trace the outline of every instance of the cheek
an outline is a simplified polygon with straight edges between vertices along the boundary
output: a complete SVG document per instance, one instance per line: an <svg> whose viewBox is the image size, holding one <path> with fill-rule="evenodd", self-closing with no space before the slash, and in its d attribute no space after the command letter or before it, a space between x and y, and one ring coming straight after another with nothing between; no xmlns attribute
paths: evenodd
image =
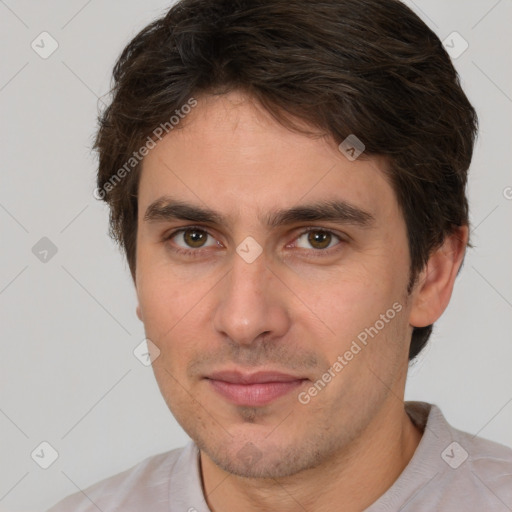
<svg viewBox="0 0 512 512"><path fill-rule="evenodd" d="M382 269L380 265L374 266L360 264L346 267L341 266L331 269L302 269L289 276L291 289L297 290L297 294L302 298L305 304L323 324L328 337L337 345L349 342L366 328L371 326L396 303L402 300L402 290L405 285ZM390 316L396 311L392 310Z"/></svg>
<svg viewBox="0 0 512 512"><path fill-rule="evenodd" d="M347 393L360 397L362 392L378 383L377 374L391 386L397 366L407 352L407 330L408 326L404 293L406 284L402 276L390 276L383 271L379 274L375 268L361 269L356 272L339 272L333 275L323 283L322 291L317 287L308 286L309 282L304 284L303 292L309 303L314 304L316 313L329 328L322 331L325 335L319 335L319 330L313 331L312 336L318 340L316 346L330 366L334 365L340 355L343 368L337 374L336 383L325 397Z"/></svg>
<svg viewBox="0 0 512 512"><path fill-rule="evenodd" d="M162 341L187 328L191 318L198 314L202 297L207 293L208 289L190 282L185 283L165 281L161 277L152 283L149 279L143 285L143 290L139 295L140 304L143 311L145 328L151 332L153 336Z"/></svg>
<svg viewBox="0 0 512 512"><path fill-rule="evenodd" d="M186 314L198 300L199 290L195 283L191 286L191 282L180 278L174 273L171 267L151 258L140 250L137 266L137 297L142 312L144 324L147 336L158 344L161 339L166 337L176 329Z"/></svg>
<svg viewBox="0 0 512 512"><path fill-rule="evenodd" d="M211 298L215 292L215 286L222 276L212 272L199 272L191 266L172 266L167 262L159 261L155 258L151 259L149 256L141 255L138 266L137 295L142 312L146 337L153 341L160 350L159 358L154 362L155 373L159 381L165 382L168 387L174 384L165 371L176 376L181 376L180 383L184 378L188 362L196 358L204 348L204 344L211 341L211 333L207 324L212 320L212 305Z"/></svg>

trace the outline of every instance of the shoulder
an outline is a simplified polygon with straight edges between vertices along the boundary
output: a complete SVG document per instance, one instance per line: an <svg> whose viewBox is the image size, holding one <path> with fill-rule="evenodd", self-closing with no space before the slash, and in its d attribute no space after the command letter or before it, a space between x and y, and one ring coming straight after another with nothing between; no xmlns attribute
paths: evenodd
<svg viewBox="0 0 512 512"><path fill-rule="evenodd" d="M433 405L430 412L426 432L431 439L427 447L430 452L424 459L431 462L430 466L435 474L432 479L430 489L430 497L425 500L431 505L435 504L436 510L463 509L469 511L480 510L493 511L512 510L512 449L503 445L454 428L446 420L439 409ZM430 434L438 435L435 440ZM432 462L437 459L437 463Z"/></svg>
<svg viewBox="0 0 512 512"><path fill-rule="evenodd" d="M165 507L161 510L167 510L169 495L169 482L176 464L186 451L190 449L190 445L146 458L135 466L96 483L65 498L46 512L96 512L100 510L110 511L119 510L128 511L142 510L147 506L155 504L153 510L160 510L156 505L161 504Z"/></svg>
<svg viewBox="0 0 512 512"><path fill-rule="evenodd" d="M456 439L454 448L462 452L459 457L462 462L460 466L461 471L460 477L473 481L473 486L494 495L494 497L512 507L512 449L504 445L454 429ZM455 474L460 467L449 467ZM446 451L445 458L452 454Z"/></svg>
<svg viewBox="0 0 512 512"><path fill-rule="evenodd" d="M406 409L411 419L423 432L422 438L411 460L397 480L385 494L366 511L373 512L400 510L404 512L421 512L463 510L467 512L506 512L512 510L512 449L498 443L458 430L449 424L437 406L421 402L406 402Z"/></svg>
<svg viewBox="0 0 512 512"><path fill-rule="evenodd" d="M435 505L435 510L464 510L469 511L504 512L512 510L512 449L502 445L452 428L452 437L450 441L440 454L444 464L433 479L430 491L436 489L430 498L426 499L429 505Z"/></svg>

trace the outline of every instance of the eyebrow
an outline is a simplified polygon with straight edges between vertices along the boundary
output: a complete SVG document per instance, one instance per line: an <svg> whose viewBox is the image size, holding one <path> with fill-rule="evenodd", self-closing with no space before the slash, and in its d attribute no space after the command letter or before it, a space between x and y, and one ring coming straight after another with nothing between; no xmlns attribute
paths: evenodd
<svg viewBox="0 0 512 512"><path fill-rule="evenodd" d="M326 200L313 203L295 206L288 209L281 209L268 213L264 220L269 229L300 222L321 221L333 221L339 223L352 225L363 228L369 227L375 222L375 218L371 213L342 200ZM147 222L153 222L179 220L185 220L200 223L208 223L218 225L229 225L228 219L216 211L165 196L151 203L145 212L143 220Z"/></svg>

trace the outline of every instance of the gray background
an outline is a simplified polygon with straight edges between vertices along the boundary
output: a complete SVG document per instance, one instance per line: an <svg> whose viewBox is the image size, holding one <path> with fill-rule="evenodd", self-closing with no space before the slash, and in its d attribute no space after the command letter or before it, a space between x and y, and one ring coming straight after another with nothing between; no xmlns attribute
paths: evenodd
<svg viewBox="0 0 512 512"><path fill-rule="evenodd" d="M171 5L163 1L0 1L1 61L0 91L2 160L0 199L1 252L0 257L0 307L2 340L0 362L0 511L43 510L66 495L128 467L153 454L183 445L188 439L169 412L159 392L150 367L143 366L131 353L144 338L143 326L135 316L136 300L126 263L107 235L107 209L92 197L96 159L90 151L100 97L108 91L112 66L121 49L140 29ZM453 426L512 446L512 340L512 241L511 232L512 208L511 143L512 79L510 58L512 5L509 0L406 1L443 40L455 30L469 43L469 48L454 60L467 94L480 114L481 130L472 166L469 190L474 249L469 250L449 308L438 324L427 351L411 369L406 397L438 403ZM44 263L31 250L45 236L58 248ZM51 49L49 38L40 43L43 30L51 33L59 48L45 60L31 48L32 40L44 51ZM52 454L43 446L30 455L45 440L60 454L46 471L39 466ZM453 38L455 51L463 47Z"/></svg>

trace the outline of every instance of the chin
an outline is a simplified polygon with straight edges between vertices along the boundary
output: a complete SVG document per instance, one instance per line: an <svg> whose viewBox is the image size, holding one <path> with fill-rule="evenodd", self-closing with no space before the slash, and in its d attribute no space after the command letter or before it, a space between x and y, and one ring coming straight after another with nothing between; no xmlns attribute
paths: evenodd
<svg viewBox="0 0 512 512"><path fill-rule="evenodd" d="M282 444L272 444L264 438L262 440L246 441L234 441L227 445L223 443L215 443L214 447L211 442L206 445L196 440L196 444L220 469L237 476L247 478L266 478L270 479L287 477L321 465L324 459L319 451L311 446L306 446L307 443L296 443L286 446Z"/></svg>

